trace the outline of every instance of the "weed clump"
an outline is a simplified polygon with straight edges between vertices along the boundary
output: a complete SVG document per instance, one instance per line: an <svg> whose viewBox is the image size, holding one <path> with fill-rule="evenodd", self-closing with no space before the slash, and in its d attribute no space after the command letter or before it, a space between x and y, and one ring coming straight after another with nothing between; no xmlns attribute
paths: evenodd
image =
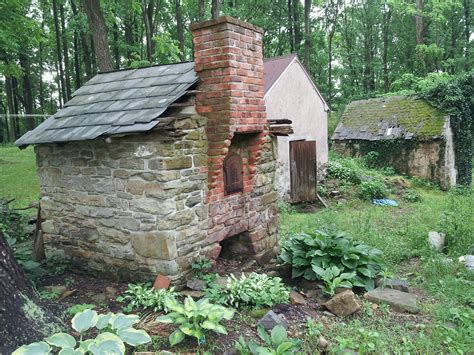
<svg viewBox="0 0 474 355"><path fill-rule="evenodd" d="M384 182L378 179L373 179L369 181L363 181L360 185L359 195L362 199L366 200L379 199L384 198L388 195L388 191L386 186Z"/></svg>

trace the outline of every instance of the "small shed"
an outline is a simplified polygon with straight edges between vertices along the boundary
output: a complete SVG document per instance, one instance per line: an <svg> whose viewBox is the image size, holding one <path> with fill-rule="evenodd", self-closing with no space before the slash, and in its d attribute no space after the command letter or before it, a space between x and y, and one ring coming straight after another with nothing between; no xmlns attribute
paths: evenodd
<svg viewBox="0 0 474 355"><path fill-rule="evenodd" d="M327 114L329 108L310 76L295 53L285 56L267 59L264 63L265 73L265 102L269 120L281 120L288 119L292 121L293 134L276 137L278 154L277 162L278 184L279 195L284 199L293 202L311 201L316 199L316 182L323 179L328 157Z"/></svg>
<svg viewBox="0 0 474 355"><path fill-rule="evenodd" d="M456 183L455 157L453 137L449 115L420 98L408 96L395 96L393 97L353 101L346 108L336 129L331 138L334 150L341 154L349 156L363 156L372 151L378 152L381 166L391 166L399 173L428 179L439 183L441 187L448 188Z"/></svg>

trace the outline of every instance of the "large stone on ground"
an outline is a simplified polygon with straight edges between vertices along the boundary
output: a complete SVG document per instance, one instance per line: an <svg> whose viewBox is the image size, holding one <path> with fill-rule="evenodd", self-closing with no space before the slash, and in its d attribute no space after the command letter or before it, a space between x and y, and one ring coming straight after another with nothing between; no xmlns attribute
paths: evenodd
<svg viewBox="0 0 474 355"><path fill-rule="evenodd" d="M274 327L278 325L282 325L285 329L288 329L288 326L287 321L274 312L274 311L271 310L265 314L259 321L257 325L262 327L268 331L271 331Z"/></svg>
<svg viewBox="0 0 474 355"><path fill-rule="evenodd" d="M445 244L445 234L436 232L437 231L430 231L428 234L428 239L431 246L436 250L440 252L442 251Z"/></svg>
<svg viewBox="0 0 474 355"><path fill-rule="evenodd" d="M291 304L300 305L306 305L307 303L307 302L303 295L302 295L298 292L293 290L290 294L290 300Z"/></svg>
<svg viewBox="0 0 474 355"><path fill-rule="evenodd" d="M205 289L207 284L206 283L205 281L198 279L191 279L193 280L188 280L186 284L187 287L192 290L201 291Z"/></svg>
<svg viewBox="0 0 474 355"><path fill-rule="evenodd" d="M185 291L181 291L180 294L187 297L187 296L191 296L193 298L200 298L204 296L204 292L203 291L191 290L183 290Z"/></svg>
<svg viewBox="0 0 474 355"><path fill-rule="evenodd" d="M355 294L350 290L346 290L337 294L327 302L323 304L326 308L334 314L340 317L345 317L354 313L360 310L361 306Z"/></svg>
<svg viewBox="0 0 474 355"><path fill-rule="evenodd" d="M368 292L363 296L368 300L378 304L383 303L387 303L396 311L402 312L417 313L419 312L416 296L412 294L388 288L380 288L380 287Z"/></svg>
<svg viewBox="0 0 474 355"><path fill-rule="evenodd" d="M377 287L384 287L398 290L404 292L409 292L408 284L406 280L393 279L384 281L382 280L377 280L376 283Z"/></svg>
<svg viewBox="0 0 474 355"><path fill-rule="evenodd" d="M171 283L171 279L168 277L164 275L158 274L153 285L153 288L156 289L167 289L169 288Z"/></svg>

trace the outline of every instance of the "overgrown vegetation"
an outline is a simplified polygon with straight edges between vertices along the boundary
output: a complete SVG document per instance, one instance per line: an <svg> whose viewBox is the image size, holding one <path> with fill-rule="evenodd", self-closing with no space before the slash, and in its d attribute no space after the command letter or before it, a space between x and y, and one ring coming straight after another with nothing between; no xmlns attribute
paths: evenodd
<svg viewBox="0 0 474 355"><path fill-rule="evenodd" d="M352 286L361 287L367 290L373 289L375 285L374 279L382 270L382 254L379 250L352 239L345 234L329 231L330 232L317 231L315 232L297 233L289 236L282 245L282 252L279 258L281 262L292 266L292 278L303 277L308 280L321 280L325 282L324 290L332 296L336 288L341 287L352 288Z"/></svg>
<svg viewBox="0 0 474 355"><path fill-rule="evenodd" d="M240 278L237 278L232 274L228 277L226 286L221 286L217 284L212 284L206 291L207 297L211 300L218 303L238 308L245 307L257 308L268 307L272 307L277 304L282 303L287 303L289 298L289 290L280 277L272 277L265 274L260 274L254 272L247 274L242 274Z"/></svg>
<svg viewBox="0 0 474 355"><path fill-rule="evenodd" d="M287 355L293 354L298 351L302 340L289 338L286 329L281 325L277 325L272 330L270 334L262 327L259 326L257 329L260 339L264 342L264 346L259 346L253 339L247 342L245 340L243 336L240 336L238 341L234 344L236 349L241 355L256 354L254 355L264 354Z"/></svg>
<svg viewBox="0 0 474 355"><path fill-rule="evenodd" d="M122 296L117 297L117 301L125 303L126 305L123 309L124 312L129 313L136 309L140 309L144 310L148 309L157 312L166 310L164 300L168 297L174 298L178 295L173 288L167 289L156 289L152 288L150 283L143 284L128 284L128 288Z"/></svg>

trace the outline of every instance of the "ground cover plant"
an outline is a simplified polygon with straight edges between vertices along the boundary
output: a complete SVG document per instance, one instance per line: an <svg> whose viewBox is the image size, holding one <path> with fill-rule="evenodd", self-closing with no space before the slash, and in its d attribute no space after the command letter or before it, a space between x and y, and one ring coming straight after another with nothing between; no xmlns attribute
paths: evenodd
<svg viewBox="0 0 474 355"><path fill-rule="evenodd" d="M226 305L238 308L243 307L259 308L266 307L271 307L279 303L287 303L289 298L290 293L288 287L283 283L281 278L277 277L271 277L265 274L260 274L254 272L247 274L243 274L238 278L231 274L228 278L225 287L214 283L206 291L207 297L215 302Z"/></svg>
<svg viewBox="0 0 474 355"><path fill-rule="evenodd" d="M142 284L128 284L128 287L123 296L119 296L116 300L126 304L122 311L129 313L137 309L149 309L155 312L166 310L165 305L165 299L168 297L175 297L177 294L173 288L167 289L155 289L151 287L151 283L146 283Z"/></svg>
<svg viewBox="0 0 474 355"><path fill-rule="evenodd" d="M120 313L116 314L111 313L103 314L99 314L89 308L78 313L72 318L71 323L72 329L79 334L79 340L67 333L62 332L54 334L46 338L42 341L22 346L12 353L15 355L46 355L60 351L59 354L125 354L127 344L133 347L151 342L150 336L143 329L135 329L134 326L139 320L138 315L125 315ZM84 336L93 330L98 333L96 337L85 339Z"/></svg>
<svg viewBox="0 0 474 355"><path fill-rule="evenodd" d="M375 285L374 279L382 270L382 252L365 244L353 240L345 234L332 231L317 231L313 232L299 233L289 235L282 245L282 252L279 258L282 263L292 266L292 278L303 277L308 280L321 280L325 281L324 290L332 296L337 287L353 288L352 286L361 287L367 290L373 289Z"/></svg>

